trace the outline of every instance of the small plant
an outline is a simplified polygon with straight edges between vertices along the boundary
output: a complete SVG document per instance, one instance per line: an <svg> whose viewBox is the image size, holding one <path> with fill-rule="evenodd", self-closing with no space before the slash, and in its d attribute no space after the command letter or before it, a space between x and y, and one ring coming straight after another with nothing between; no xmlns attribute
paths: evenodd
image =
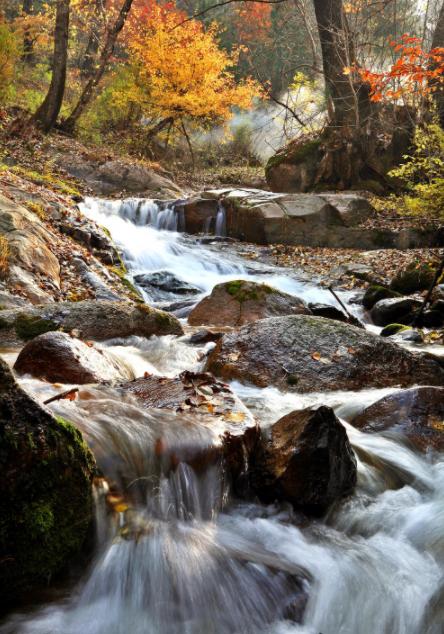
<svg viewBox="0 0 444 634"><path fill-rule="evenodd" d="M27 208L38 216L40 220L45 221L47 218L47 214L42 204L32 201L26 203Z"/></svg>
<svg viewBox="0 0 444 634"><path fill-rule="evenodd" d="M7 273L9 268L9 257L10 253L9 248L9 244L7 238L4 236L0 235L0 277L4 277Z"/></svg>
<svg viewBox="0 0 444 634"><path fill-rule="evenodd" d="M434 123L416 130L411 154L404 156L405 162L399 167L390 172L390 176L399 179L403 184L408 193L401 198L407 213L414 215L426 215L440 218L444 218L444 131L439 125Z"/></svg>

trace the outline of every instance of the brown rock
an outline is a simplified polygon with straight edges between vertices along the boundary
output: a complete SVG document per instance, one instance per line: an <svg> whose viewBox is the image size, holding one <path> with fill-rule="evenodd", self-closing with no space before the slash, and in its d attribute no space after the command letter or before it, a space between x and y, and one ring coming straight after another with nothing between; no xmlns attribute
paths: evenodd
<svg viewBox="0 0 444 634"><path fill-rule="evenodd" d="M27 343L20 353L14 366L15 370L22 374L30 374L35 377L52 382L84 384L89 383L116 382L120 380L134 378L131 370L121 363L105 350L85 343L63 332L49 332L38 336Z"/></svg>
<svg viewBox="0 0 444 634"><path fill-rule="evenodd" d="M368 407L360 414L352 420L351 424L362 431L370 433L390 430L401 433L413 443L418 449L423 450L433 448L439 451L444 451L444 388L432 387L416 387L410 389L398 391L381 399Z"/></svg>
<svg viewBox="0 0 444 634"><path fill-rule="evenodd" d="M360 389L364 387L410 386L416 384L444 386L444 368L441 360L433 355L411 352L386 339L350 325L328 319L306 315L271 318L248 324L236 331L224 335L208 358L206 370L226 380L236 380L252 383L261 387L273 385L281 389L305 392Z"/></svg>
<svg viewBox="0 0 444 634"><path fill-rule="evenodd" d="M223 327L228 326L239 326L269 317L293 314L310 314L310 311L301 299L281 292L267 285L241 280L237 280L216 285L209 296L203 299L191 312L188 318L189 324L193 326L208 325Z"/></svg>
<svg viewBox="0 0 444 634"><path fill-rule="evenodd" d="M356 461L344 427L336 417L332 409L324 406L314 410L295 411L282 418L271 427L269 440L263 440L254 463L254 488L261 499L267 503L277 500L289 501L294 505L316 514L325 512L333 502L351 493L356 485L357 474Z"/></svg>

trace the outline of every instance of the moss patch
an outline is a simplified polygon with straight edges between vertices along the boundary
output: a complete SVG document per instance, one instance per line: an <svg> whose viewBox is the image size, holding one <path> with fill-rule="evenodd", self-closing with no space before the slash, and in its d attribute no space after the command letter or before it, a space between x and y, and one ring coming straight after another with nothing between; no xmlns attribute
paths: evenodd
<svg viewBox="0 0 444 634"><path fill-rule="evenodd" d="M19 315L18 315L14 323L15 332L19 338L25 341L29 341L39 335L51 331L59 330L60 326L51 320L42 318L34 315L28 315L24 313Z"/></svg>
<svg viewBox="0 0 444 634"><path fill-rule="evenodd" d="M388 325L384 327L380 334L383 337L388 337L399 333L405 331L412 330L412 328L408 326L396 323L393 323Z"/></svg>
<svg viewBox="0 0 444 634"><path fill-rule="evenodd" d="M257 301L264 298L266 295L273 294L280 294L277 290L265 284L254 284L241 280L234 280L226 284L225 288L228 294L241 303L248 300L252 300Z"/></svg>
<svg viewBox="0 0 444 634"><path fill-rule="evenodd" d="M370 285L366 291L363 298L363 306L369 311L379 300L401 297L400 293L380 285Z"/></svg>
<svg viewBox="0 0 444 634"><path fill-rule="evenodd" d="M413 263L404 270L399 272L391 282L390 287L393 290L403 294L410 294L415 292L429 289L434 279L435 273L435 269L428 263Z"/></svg>

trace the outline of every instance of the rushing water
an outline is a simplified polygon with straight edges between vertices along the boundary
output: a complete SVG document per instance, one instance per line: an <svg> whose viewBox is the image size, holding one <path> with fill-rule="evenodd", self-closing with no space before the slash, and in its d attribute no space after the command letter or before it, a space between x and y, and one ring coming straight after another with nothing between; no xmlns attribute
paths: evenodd
<svg viewBox="0 0 444 634"><path fill-rule="evenodd" d="M196 471L190 465L193 457L218 446L220 431L208 417L141 408L131 395L125 398L109 387L84 386L76 402L60 401L52 405L53 410L76 423L83 431L107 479L97 487L97 542L94 560L76 587L68 590L65 598L10 617L0 628L1 634L254 634L441 634L444 630L444 458L416 454L396 436L361 433L346 423L357 413L392 389L300 395L233 383L233 389L265 428L291 410L323 404L331 405L344 423L358 458L358 484L355 494L320 520L308 521L287 507L239 502L232 498L224 480L222 467L217 460ZM332 301L320 287L266 268L249 269L234 253L214 247L205 248L175 230L183 228L180 217L170 207L162 210L153 203L90 201L84 207L85 213L107 227L124 252L131 276L165 270L200 289L195 301L220 281L239 277L262 280L311 301ZM185 336L145 339L137 337L113 341L106 344L140 376L145 372L174 376L185 369L200 370L207 347L190 346ZM54 386L25 377L22 385L42 401L55 392ZM124 502L111 514L103 501L108 492ZM159 441L177 456L174 470L159 449ZM223 216L218 219L217 231L223 235Z"/></svg>

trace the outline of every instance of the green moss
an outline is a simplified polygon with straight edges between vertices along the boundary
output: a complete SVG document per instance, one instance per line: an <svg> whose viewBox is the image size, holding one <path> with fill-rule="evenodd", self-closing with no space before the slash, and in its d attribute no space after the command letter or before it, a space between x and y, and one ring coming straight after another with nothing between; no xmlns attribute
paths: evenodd
<svg viewBox="0 0 444 634"><path fill-rule="evenodd" d="M25 511L23 521L30 535L31 539L37 539L42 536L44 536L51 531L54 525L54 514L51 506L49 503L41 504L36 503L29 506Z"/></svg>
<svg viewBox="0 0 444 634"><path fill-rule="evenodd" d="M12 166L11 171L26 179L31 181L39 185L46 185L61 192L62 193L71 196L81 196L79 190L70 183L63 180L59 177L50 172L41 173L19 166Z"/></svg>
<svg viewBox="0 0 444 634"><path fill-rule="evenodd" d="M388 337L399 333L405 331L412 330L412 328L411 327L396 323L393 323L388 325L384 327L380 334L383 337Z"/></svg>
<svg viewBox="0 0 444 634"><path fill-rule="evenodd" d="M283 163L297 165L304 162L314 155L320 147L322 140L320 139L313 139L305 142L301 142L291 143L271 157L268 161L265 168L266 174L271 170Z"/></svg>
<svg viewBox="0 0 444 634"><path fill-rule="evenodd" d="M51 331L59 330L59 325L51 320L42 318L38 316L23 314L18 315L14 323L15 332L20 339L27 341L32 339L41 334Z"/></svg>
<svg viewBox="0 0 444 634"><path fill-rule="evenodd" d="M415 292L429 289L434 279L435 274L435 270L429 263L412 263L405 269L397 274L390 284L390 288L403 294L410 294Z"/></svg>
<svg viewBox="0 0 444 634"><path fill-rule="evenodd" d="M298 376L293 374L289 374L287 377L287 384L291 386L294 386L298 384L299 380Z"/></svg>
<svg viewBox="0 0 444 634"><path fill-rule="evenodd" d="M395 291L380 285L370 285L366 291L363 298L363 304L366 309L369 310L379 301L383 299L388 299L392 298L401 297L401 295Z"/></svg>
<svg viewBox="0 0 444 634"><path fill-rule="evenodd" d="M126 274L127 274L127 270L122 260L120 260L120 265L116 266L110 267L110 270L117 275L120 281L126 290L129 291L130 298L137 302L141 302L144 301L142 296L138 289L133 285L131 281L127 279Z"/></svg>
<svg viewBox="0 0 444 634"><path fill-rule="evenodd" d="M248 300L252 300L257 301L261 299L266 295L271 294L278 294L278 291L267 285L263 284L254 284L241 280L234 280L226 284L225 288L228 294L241 303Z"/></svg>

